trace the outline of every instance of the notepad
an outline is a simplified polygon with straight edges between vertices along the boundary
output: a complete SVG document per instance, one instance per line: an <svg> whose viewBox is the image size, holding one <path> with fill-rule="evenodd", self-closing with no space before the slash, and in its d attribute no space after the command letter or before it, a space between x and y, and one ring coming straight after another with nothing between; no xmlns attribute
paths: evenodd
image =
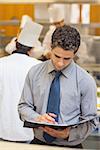
<svg viewBox="0 0 100 150"><path fill-rule="evenodd" d="M28 121L25 121L24 123L24 127L32 128L45 127L45 126L56 129L62 129L73 126L74 127L87 122L91 121L96 118L99 117L100 117L100 116L96 116L96 117L91 118L93 119L83 120L79 122L74 124L54 124L43 122L38 122L32 121L33 122Z"/></svg>

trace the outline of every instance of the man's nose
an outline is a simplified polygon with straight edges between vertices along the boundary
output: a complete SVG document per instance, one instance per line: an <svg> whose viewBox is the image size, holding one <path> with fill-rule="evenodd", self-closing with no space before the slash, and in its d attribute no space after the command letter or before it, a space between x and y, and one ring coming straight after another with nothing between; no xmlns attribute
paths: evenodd
<svg viewBox="0 0 100 150"><path fill-rule="evenodd" d="M62 60L61 58L58 62L58 66L61 66L61 68L64 64L63 58Z"/></svg>

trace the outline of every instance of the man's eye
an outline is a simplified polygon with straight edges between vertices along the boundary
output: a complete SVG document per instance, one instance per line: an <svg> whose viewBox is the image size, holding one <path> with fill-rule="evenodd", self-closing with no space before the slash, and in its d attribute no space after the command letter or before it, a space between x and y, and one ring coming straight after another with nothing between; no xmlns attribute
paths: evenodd
<svg viewBox="0 0 100 150"><path fill-rule="evenodd" d="M60 58L59 56L55 55L55 57Z"/></svg>
<svg viewBox="0 0 100 150"><path fill-rule="evenodd" d="M72 58L64 58L64 60L70 60Z"/></svg>

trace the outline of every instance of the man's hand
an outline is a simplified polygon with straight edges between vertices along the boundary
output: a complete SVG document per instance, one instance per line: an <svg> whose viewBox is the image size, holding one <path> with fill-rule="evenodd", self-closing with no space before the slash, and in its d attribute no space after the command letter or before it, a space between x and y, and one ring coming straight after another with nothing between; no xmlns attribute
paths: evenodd
<svg viewBox="0 0 100 150"><path fill-rule="evenodd" d="M64 139L68 137L69 136L70 128L71 127L66 128L62 130L57 130L52 128L46 127L38 127L41 129L45 132L54 137L59 138L63 138ZM37 119L36 117L35 121L40 122L44 122L48 123L57 124L57 121L56 123L55 119L57 116L55 114L51 113L47 114L40 115Z"/></svg>
<svg viewBox="0 0 100 150"><path fill-rule="evenodd" d="M52 113L48 113L50 114L45 114L41 115L37 118L34 120L40 122L44 122L48 123L57 124L56 120L55 122L56 115Z"/></svg>
<svg viewBox="0 0 100 150"><path fill-rule="evenodd" d="M71 127L66 128L62 130L57 130L47 127L40 127L43 131L54 137L59 138L65 139L69 136L70 128Z"/></svg>

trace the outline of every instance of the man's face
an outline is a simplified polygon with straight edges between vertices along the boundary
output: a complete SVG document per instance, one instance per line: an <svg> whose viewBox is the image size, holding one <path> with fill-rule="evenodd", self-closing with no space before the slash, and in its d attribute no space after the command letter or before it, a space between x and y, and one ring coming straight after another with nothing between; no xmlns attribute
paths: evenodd
<svg viewBox="0 0 100 150"><path fill-rule="evenodd" d="M52 49L51 54L51 59L53 63L54 67L55 65L56 70L58 70L58 71L63 69L68 66L71 62L72 58L73 60L74 55L74 51L66 50L63 49L59 47L54 47L56 48Z"/></svg>

